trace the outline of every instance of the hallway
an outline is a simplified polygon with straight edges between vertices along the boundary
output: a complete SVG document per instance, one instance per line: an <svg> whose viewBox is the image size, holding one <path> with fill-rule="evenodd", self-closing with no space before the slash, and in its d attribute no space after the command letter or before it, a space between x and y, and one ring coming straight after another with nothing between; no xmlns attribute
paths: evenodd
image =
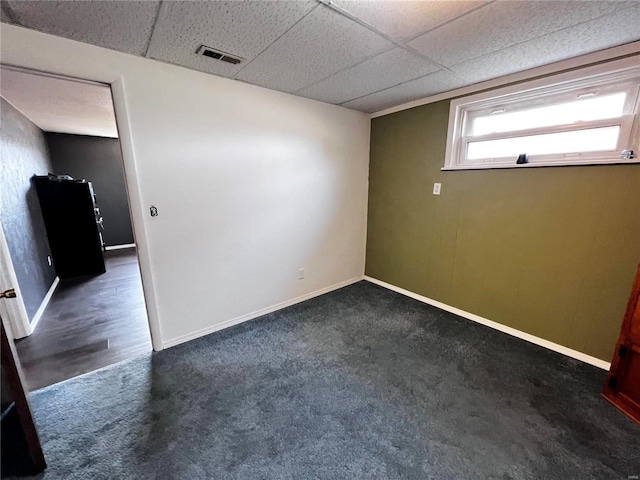
<svg viewBox="0 0 640 480"><path fill-rule="evenodd" d="M150 351L151 344L137 256L134 248L105 252L107 273L97 276L61 281L35 331L31 336L17 341L16 346L30 391L44 387Z"/></svg>

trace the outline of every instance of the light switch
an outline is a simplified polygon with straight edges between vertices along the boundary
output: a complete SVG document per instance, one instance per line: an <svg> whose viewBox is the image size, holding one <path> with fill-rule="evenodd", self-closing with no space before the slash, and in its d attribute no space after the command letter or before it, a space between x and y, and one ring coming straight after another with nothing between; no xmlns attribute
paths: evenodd
<svg viewBox="0 0 640 480"><path fill-rule="evenodd" d="M434 183L433 190L433 194L436 195L440 195L441 189L441 183Z"/></svg>

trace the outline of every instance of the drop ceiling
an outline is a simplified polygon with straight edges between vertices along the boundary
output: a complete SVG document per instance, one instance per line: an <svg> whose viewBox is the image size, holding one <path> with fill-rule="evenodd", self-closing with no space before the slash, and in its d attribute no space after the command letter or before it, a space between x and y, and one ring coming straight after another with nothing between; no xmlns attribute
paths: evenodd
<svg viewBox="0 0 640 480"><path fill-rule="evenodd" d="M118 135L110 87L106 85L102 85L65 79L34 73L28 73L2 67L0 71L0 95L20 111L43 131L61 133L116 138Z"/></svg>
<svg viewBox="0 0 640 480"><path fill-rule="evenodd" d="M420 98L587 53L640 40L640 1L445 1L396 0L194 1L2 1L2 20L56 35L92 44L367 112L375 112ZM195 52L201 44L244 59L240 64L234 65L199 55Z"/></svg>

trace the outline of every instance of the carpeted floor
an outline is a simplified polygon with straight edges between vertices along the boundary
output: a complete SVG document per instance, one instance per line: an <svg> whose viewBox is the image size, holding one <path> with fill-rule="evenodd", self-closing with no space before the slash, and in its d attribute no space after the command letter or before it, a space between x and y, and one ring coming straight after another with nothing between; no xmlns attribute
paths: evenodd
<svg viewBox="0 0 640 480"><path fill-rule="evenodd" d="M139 357L35 392L32 398L49 468L40 478L53 479L417 479L555 479L626 479L640 474L640 428L599 396L606 372L468 321L368 283L362 282L227 330L152 355Z"/></svg>

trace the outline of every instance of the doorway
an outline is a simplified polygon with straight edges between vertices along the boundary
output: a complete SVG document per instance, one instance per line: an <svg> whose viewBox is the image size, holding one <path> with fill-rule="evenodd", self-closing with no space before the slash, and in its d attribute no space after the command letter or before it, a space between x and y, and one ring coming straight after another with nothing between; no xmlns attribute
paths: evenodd
<svg viewBox="0 0 640 480"><path fill-rule="evenodd" d="M137 247L134 237L121 149L111 89L108 85L2 66L1 98L2 106L2 204L0 220L10 262L15 272L20 306L9 320L28 387L31 391L152 351L148 318L141 278Z"/></svg>

